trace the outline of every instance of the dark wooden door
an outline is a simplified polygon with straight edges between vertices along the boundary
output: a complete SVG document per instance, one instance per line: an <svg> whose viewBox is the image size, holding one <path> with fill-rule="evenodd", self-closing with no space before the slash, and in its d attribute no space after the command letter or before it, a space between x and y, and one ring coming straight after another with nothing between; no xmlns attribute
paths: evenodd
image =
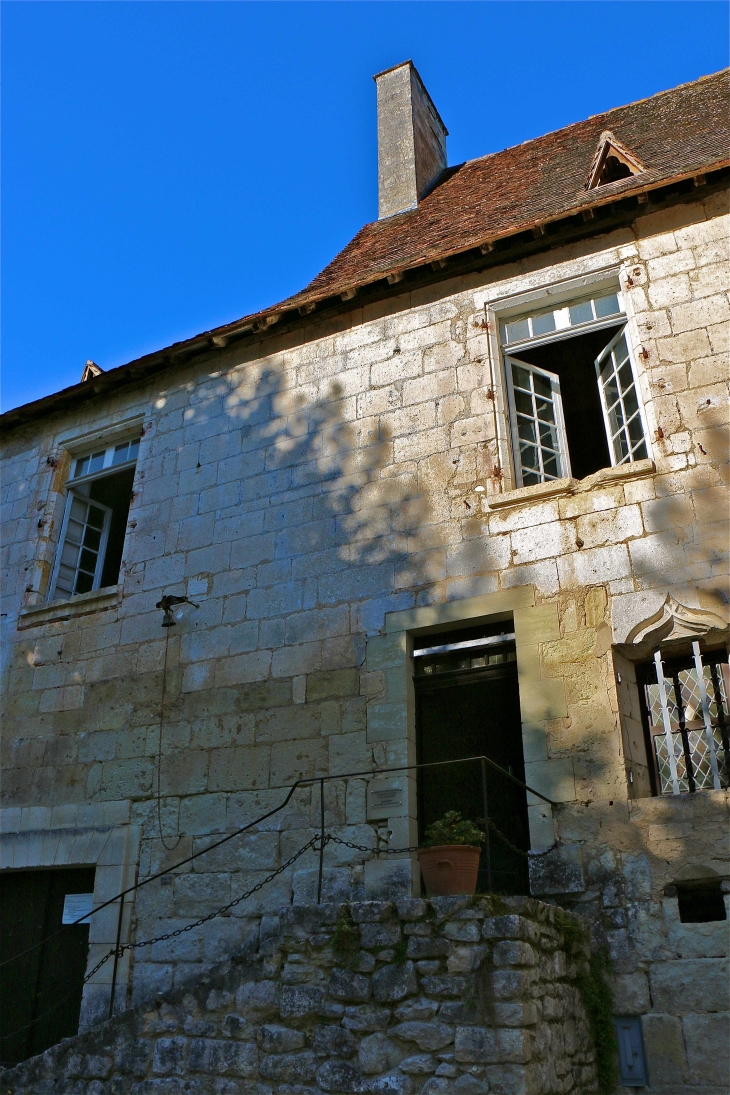
<svg viewBox="0 0 730 1095"><path fill-rule="evenodd" d="M416 676L418 761L422 763L484 755L524 782L524 765L516 663L511 661L488 668L450 668L447 663L432 675ZM472 763L420 770L418 781L419 834L422 839L427 826L450 809L459 810L466 819L475 820L484 818L481 765ZM487 765L486 772L488 816L516 847L526 852L530 845L525 790ZM525 856L512 851L493 831L489 834L492 889L496 893L521 894L529 892ZM480 892L487 891L486 858L482 855L478 887Z"/></svg>
<svg viewBox="0 0 730 1095"><path fill-rule="evenodd" d="M31 947L35 948L22 958L0 968L0 1062L11 1065L35 1055L64 1038L77 1033L88 948L89 925L67 926L59 935L40 946L34 946L61 929L64 900L67 894L94 892L94 868L77 868L3 872L0 876L0 961L4 962Z"/></svg>

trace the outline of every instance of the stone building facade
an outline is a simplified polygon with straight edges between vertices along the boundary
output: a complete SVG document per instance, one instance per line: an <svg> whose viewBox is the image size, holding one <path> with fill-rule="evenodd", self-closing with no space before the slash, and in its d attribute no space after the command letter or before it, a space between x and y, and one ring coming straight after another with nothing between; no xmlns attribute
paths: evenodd
<svg viewBox="0 0 730 1095"><path fill-rule="evenodd" d="M38 868L92 868L95 906L278 807L294 780L304 780L285 807L251 830L129 895L120 926L115 904L90 919L88 971L116 944L166 935L224 905L279 870L257 893L208 924L104 964L82 991L81 1029L106 1016L114 976L115 1010L191 984L212 966L273 933L279 909L318 901L319 857L314 846L288 868L280 869L320 829L322 800L328 832L351 844L327 844L320 896L327 902L403 899L420 893L417 858L407 851L423 836L424 778L415 769L377 774L423 761L429 700L418 672L442 672L450 636L472 660L449 670L511 664L519 695L515 763L532 791L523 796L524 833L508 813L491 819L526 855L529 893L577 912L611 956L615 1016L639 1019L648 1091L722 1093L728 1090L728 931L729 869L727 715L728 240L727 73L712 76L458 168L447 168L444 125L411 64L378 76L380 213L306 290L274 308L189 340L4 415L3 881ZM174 625L163 628L162 595L189 599L169 606Z"/></svg>

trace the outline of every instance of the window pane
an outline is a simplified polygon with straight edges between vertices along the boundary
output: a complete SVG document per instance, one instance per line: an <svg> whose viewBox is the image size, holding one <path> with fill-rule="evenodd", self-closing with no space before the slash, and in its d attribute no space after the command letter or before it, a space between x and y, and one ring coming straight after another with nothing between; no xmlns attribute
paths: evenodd
<svg viewBox="0 0 730 1095"><path fill-rule="evenodd" d="M530 373L528 370L517 365L513 364L512 366L513 380L515 386L523 389L529 391L531 390Z"/></svg>
<svg viewBox="0 0 730 1095"><path fill-rule="evenodd" d="M88 574L82 571L79 571L76 581L75 588L75 593L84 593L92 590L93 583L93 574Z"/></svg>
<svg viewBox="0 0 730 1095"><path fill-rule="evenodd" d="M627 427L628 431L628 435L631 441L631 448L635 449L639 442L644 446L644 429L641 425L641 419L637 413L633 418L630 418Z"/></svg>
<svg viewBox="0 0 730 1095"><path fill-rule="evenodd" d="M560 470L557 456L553 455L543 455L544 476L548 479L560 478Z"/></svg>
<svg viewBox="0 0 730 1095"><path fill-rule="evenodd" d="M539 470L539 464L536 446L523 443L520 446L520 453L523 470Z"/></svg>
<svg viewBox="0 0 730 1095"><path fill-rule="evenodd" d="M91 505L89 507L89 514L87 520L88 524L98 529L103 528L105 511L95 506Z"/></svg>
<svg viewBox="0 0 730 1095"><path fill-rule="evenodd" d="M540 422L540 441L543 448L547 447L557 451L558 447L557 429L554 426Z"/></svg>
<svg viewBox="0 0 730 1095"><path fill-rule="evenodd" d="M609 316L620 312L620 308L617 295L612 293L611 295L594 299L594 305L597 318Z"/></svg>
<svg viewBox="0 0 730 1095"><path fill-rule="evenodd" d="M614 437L613 444L616 462L618 464L622 463L628 459L630 454L628 443L622 430L621 432Z"/></svg>
<svg viewBox="0 0 730 1095"><path fill-rule="evenodd" d="M548 378L538 373L533 373L534 389L536 393L550 400L552 399L552 387Z"/></svg>
<svg viewBox="0 0 730 1095"><path fill-rule="evenodd" d="M617 361L621 363L628 358L628 349L624 334L623 333L614 346L613 353Z"/></svg>
<svg viewBox="0 0 730 1095"><path fill-rule="evenodd" d="M116 446L113 453L112 462L113 465L129 461L136 458L139 446L139 440L125 442Z"/></svg>
<svg viewBox="0 0 730 1095"><path fill-rule="evenodd" d="M554 407L551 401L547 401L536 397L535 401L536 413L539 420L551 423L555 422Z"/></svg>
<svg viewBox="0 0 730 1095"><path fill-rule="evenodd" d="M90 462L90 456L78 459L76 462L74 477L78 477L85 474L88 470Z"/></svg>
<svg viewBox="0 0 730 1095"><path fill-rule="evenodd" d="M66 540L67 543L75 544L79 544L82 542L84 531L84 525L81 523L76 521L70 520L67 525Z"/></svg>
<svg viewBox="0 0 730 1095"><path fill-rule="evenodd" d="M638 401L634 387L632 386L629 390L624 392L623 402L624 404L625 415L627 418L638 414Z"/></svg>
<svg viewBox="0 0 730 1095"><path fill-rule="evenodd" d="M604 382L604 391L607 407L610 408L615 404L618 399L619 393L617 379L613 373L609 362L609 369L602 371L601 377Z"/></svg>
<svg viewBox="0 0 730 1095"><path fill-rule="evenodd" d="M74 497L71 506L70 517L82 523L86 520L87 507L87 503L76 497Z"/></svg>
<svg viewBox="0 0 730 1095"><path fill-rule="evenodd" d="M86 549L82 549L79 564L80 569L89 572L93 575L96 567L97 553Z"/></svg>
<svg viewBox="0 0 730 1095"><path fill-rule="evenodd" d="M553 312L551 311L532 317L532 330L534 336L542 335L551 332L555 330L555 320Z"/></svg>
<svg viewBox="0 0 730 1095"><path fill-rule="evenodd" d="M97 551L100 545L101 535L100 530L87 526L84 537L84 547Z"/></svg>
<svg viewBox="0 0 730 1095"><path fill-rule="evenodd" d="M94 472L102 469L104 464L105 450L92 454L88 472Z"/></svg>
<svg viewBox="0 0 730 1095"><path fill-rule="evenodd" d="M532 416L533 412L532 398L530 394L516 389L515 392L515 404L517 412L525 415Z"/></svg>
<svg viewBox="0 0 730 1095"><path fill-rule="evenodd" d="M76 566L79 554L79 547L67 541L64 545L61 558L62 564L71 567L75 567Z"/></svg>
<svg viewBox="0 0 730 1095"><path fill-rule="evenodd" d="M524 319L506 324L507 342L511 343L530 337L530 333L528 320Z"/></svg>
<svg viewBox="0 0 730 1095"><path fill-rule="evenodd" d="M518 420L518 435L521 440L531 444L536 443L537 437L535 423L531 420L520 417Z"/></svg>
<svg viewBox="0 0 730 1095"><path fill-rule="evenodd" d="M570 306L570 312L571 324L574 325L589 321L594 319L592 305L591 301L587 301L576 305Z"/></svg>
<svg viewBox="0 0 730 1095"><path fill-rule="evenodd" d="M537 472L526 470L523 468L522 480L524 486L535 485L543 481L541 475Z"/></svg>

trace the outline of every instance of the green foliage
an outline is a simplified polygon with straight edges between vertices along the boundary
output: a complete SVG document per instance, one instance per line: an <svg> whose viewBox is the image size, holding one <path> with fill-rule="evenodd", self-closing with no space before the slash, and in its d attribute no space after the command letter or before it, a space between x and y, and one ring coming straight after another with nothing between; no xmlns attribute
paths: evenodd
<svg viewBox="0 0 730 1095"><path fill-rule="evenodd" d="M445 845L457 845L478 846L484 842L485 836L474 823L464 819L460 812L452 810L445 813L442 818L431 824L426 831L425 847L431 847Z"/></svg>
<svg viewBox="0 0 730 1095"><path fill-rule="evenodd" d="M586 930L577 917L558 907L555 910L555 927L562 936L564 949L569 959L574 959L580 956L587 942Z"/></svg>
<svg viewBox="0 0 730 1095"><path fill-rule="evenodd" d="M613 993L608 979L611 972L611 962L606 949L602 948L591 954L586 964L585 951L588 940L586 929L577 917L558 907L555 911L555 927L562 934L564 948L567 958L577 962L576 984L582 1000L595 1046L599 1090L602 1095L610 1095L615 1089L617 1077L616 1063L617 1053L617 1043L613 1018Z"/></svg>
<svg viewBox="0 0 730 1095"><path fill-rule="evenodd" d="M349 905L345 905L336 923L331 942L332 950L338 962L344 966L349 966L359 951L360 947L360 937L359 930L352 918Z"/></svg>
<svg viewBox="0 0 730 1095"><path fill-rule="evenodd" d="M617 1043L613 1018L613 996L608 977L611 971L610 957L604 947L591 955L587 973L584 969L578 980L578 987L584 1003L595 1045L599 1090L602 1095L610 1095L615 1090L617 1075L616 1065Z"/></svg>

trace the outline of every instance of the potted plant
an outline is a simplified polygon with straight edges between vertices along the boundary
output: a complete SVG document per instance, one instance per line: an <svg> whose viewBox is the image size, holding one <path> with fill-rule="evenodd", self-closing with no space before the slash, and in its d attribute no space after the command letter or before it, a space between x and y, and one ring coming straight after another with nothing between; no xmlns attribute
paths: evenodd
<svg viewBox="0 0 730 1095"><path fill-rule="evenodd" d="M448 896L466 894L473 895L476 889L481 849L485 836L475 824L463 818L459 811L450 810L427 828L425 844L418 852L420 866L429 896Z"/></svg>

